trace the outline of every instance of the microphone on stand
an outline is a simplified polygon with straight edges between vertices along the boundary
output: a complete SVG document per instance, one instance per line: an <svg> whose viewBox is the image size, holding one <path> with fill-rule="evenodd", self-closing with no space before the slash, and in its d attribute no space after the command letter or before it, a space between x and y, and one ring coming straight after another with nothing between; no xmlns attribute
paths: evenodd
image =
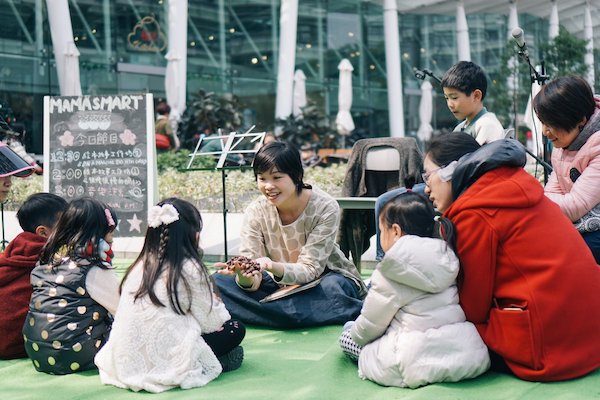
<svg viewBox="0 0 600 400"><path fill-rule="evenodd" d="M441 84L441 79L436 76L431 70L427 69L423 69L421 70L415 67L413 67L413 71L415 78L422 80L424 80L428 76L435 80L437 83Z"/></svg>
<svg viewBox="0 0 600 400"><path fill-rule="evenodd" d="M524 38L524 32L522 28L518 27L517 27L512 30L511 34L516 43L519 48L524 54L528 56L528 52L526 44Z"/></svg>
<svg viewBox="0 0 600 400"><path fill-rule="evenodd" d="M532 65L529 56L528 50L525 41L523 28L517 27L512 30L511 34L519 49L519 54L528 65L530 74L531 83L537 82L539 85L543 85L548 78L548 77L545 73L544 64L542 61L542 69L540 74ZM543 161L527 149L525 150L544 167L544 183L547 183L548 179L548 172L552 172L552 167L547 163L548 159L546 150L547 144L547 138L543 137L542 155Z"/></svg>
<svg viewBox="0 0 600 400"><path fill-rule="evenodd" d="M426 76L425 75L424 71L420 70L415 67L413 67L413 71L415 78L422 80L424 80Z"/></svg>

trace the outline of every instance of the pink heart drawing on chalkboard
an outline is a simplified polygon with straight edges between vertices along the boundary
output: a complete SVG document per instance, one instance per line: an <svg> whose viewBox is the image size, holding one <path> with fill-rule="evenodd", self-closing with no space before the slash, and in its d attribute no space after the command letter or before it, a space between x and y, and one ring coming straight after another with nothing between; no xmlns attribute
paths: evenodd
<svg viewBox="0 0 600 400"><path fill-rule="evenodd" d="M124 145L135 145L136 143L136 135L129 130L130 129L125 129L125 131L119 135L119 136L121 140Z"/></svg>

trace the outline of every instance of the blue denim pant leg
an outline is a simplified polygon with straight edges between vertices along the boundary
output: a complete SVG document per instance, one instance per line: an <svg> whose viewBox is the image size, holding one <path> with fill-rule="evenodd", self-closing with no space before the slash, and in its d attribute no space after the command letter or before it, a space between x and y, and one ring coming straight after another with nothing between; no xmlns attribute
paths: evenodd
<svg viewBox="0 0 600 400"><path fill-rule="evenodd" d="M315 287L299 293L273 301L265 303L258 302L263 298L280 288L267 273L263 273L263 282L257 291L253 292L244 291L237 286L233 276L216 274L213 275L219 294L233 318L240 320L247 324L265 326L275 328L295 328L336 324L342 324L349 320L355 319L360 313L362 306L358 288L353 281L339 274L330 272L322 277L320 284Z"/></svg>
<svg viewBox="0 0 600 400"><path fill-rule="evenodd" d="M600 264L600 231L594 231L596 232L583 233L582 236L584 240L588 246L591 250L593 254L597 264Z"/></svg>
<svg viewBox="0 0 600 400"><path fill-rule="evenodd" d="M408 190L404 187L391 190L379 196L376 201L375 206L375 215L376 237L376 260L381 261L385 254L381 246L380 240L379 219L379 215L381 210L385 205L389 201L393 198L397 196L406 192ZM412 191L424 195L425 184L421 183L413 186Z"/></svg>

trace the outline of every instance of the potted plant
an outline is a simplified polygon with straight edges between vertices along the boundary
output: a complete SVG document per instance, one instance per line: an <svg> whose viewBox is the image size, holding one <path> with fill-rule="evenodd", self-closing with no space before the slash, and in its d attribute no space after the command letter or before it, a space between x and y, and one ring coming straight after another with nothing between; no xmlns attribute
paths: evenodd
<svg viewBox="0 0 600 400"><path fill-rule="evenodd" d="M322 147L328 147L337 148L337 133L332 127L328 118L313 101L309 101L307 105L301 109L303 113L296 117L291 114L288 118L276 120L276 126L279 127L278 139L286 141L299 148L304 148L308 145L317 150Z"/></svg>
<svg viewBox="0 0 600 400"><path fill-rule="evenodd" d="M229 93L224 94L220 96L212 92L207 92L200 90L193 95L183 115L179 124L179 129L182 147L190 149L194 149L202 134L208 135L216 132L220 127L225 134L238 129L242 123L242 114L240 110L239 98Z"/></svg>

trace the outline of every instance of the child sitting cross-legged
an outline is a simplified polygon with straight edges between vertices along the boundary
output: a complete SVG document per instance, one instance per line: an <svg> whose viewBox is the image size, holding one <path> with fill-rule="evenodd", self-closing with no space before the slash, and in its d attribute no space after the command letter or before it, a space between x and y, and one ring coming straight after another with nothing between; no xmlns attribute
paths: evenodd
<svg viewBox="0 0 600 400"><path fill-rule="evenodd" d="M202 220L199 211L189 202L175 198L169 198L150 208L148 215L148 229L141 254L128 270L121 285L121 297L110 337L107 343L96 356L95 361L100 371L100 378L103 383L137 391L160 392L177 387L185 389L206 385L223 371L229 371L240 367L244 350L239 346L245 334L245 328L239 321L233 321L223 303L213 292L214 286L203 262L199 243Z"/></svg>
<svg viewBox="0 0 600 400"><path fill-rule="evenodd" d="M449 243L452 242L452 224L443 217L440 221L449 242L434 237L434 210L430 202L420 195L413 192L406 192L389 201L380 215L381 243L386 255L373 272L370 288L357 321L347 322L339 341L344 352L358 361L359 376L386 386L410 387L414 388L436 382L452 382L477 376L486 371L490 364L488 352L474 325L465 321L465 315L459 304L456 284L459 262Z"/></svg>
<svg viewBox="0 0 600 400"><path fill-rule="evenodd" d="M40 256L43 247L54 226L57 219L67 206L67 201L53 194L47 193L37 193L28 197L17 212L17 218L23 231L12 240L0 257L0 339L0 358L6 359L27 357L25 350L22 330L32 291L30 280L30 275Z"/></svg>
<svg viewBox="0 0 600 400"><path fill-rule="evenodd" d="M53 374L66 374L95 368L93 357L107 339L112 320L119 298L118 288L119 282L111 264L113 254L111 248L113 233L117 223L116 214L106 205L91 198L82 198L71 201L60 217L43 250L38 264L30 274L33 291L23 329L26 352L38 371Z"/></svg>

